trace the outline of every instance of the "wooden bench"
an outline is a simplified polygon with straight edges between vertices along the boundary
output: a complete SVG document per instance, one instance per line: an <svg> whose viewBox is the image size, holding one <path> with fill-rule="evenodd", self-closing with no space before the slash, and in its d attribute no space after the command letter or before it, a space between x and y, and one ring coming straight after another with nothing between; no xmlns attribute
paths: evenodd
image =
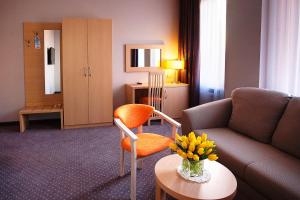
<svg viewBox="0 0 300 200"><path fill-rule="evenodd" d="M26 129L26 125L28 120L28 116L32 114L36 114L51 113L60 113L61 123L61 129L63 129L63 109L61 104L57 104L59 105L40 106L33 106L25 107L19 111L19 115L20 131L22 134Z"/></svg>

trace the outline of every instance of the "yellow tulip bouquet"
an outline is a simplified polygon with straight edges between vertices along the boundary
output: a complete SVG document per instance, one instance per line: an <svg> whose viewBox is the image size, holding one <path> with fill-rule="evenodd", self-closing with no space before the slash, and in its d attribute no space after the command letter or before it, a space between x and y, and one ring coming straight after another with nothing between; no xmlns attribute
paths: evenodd
<svg viewBox="0 0 300 200"><path fill-rule="evenodd" d="M202 135L196 137L195 133L194 132L190 132L187 136L183 135L183 136L176 134L175 142L170 144L170 149L175 152L183 158L182 166L183 170L189 170L190 176L198 176L202 175L203 169L204 160L207 159L214 161L218 159L218 157L216 153L216 145L214 141L210 140L208 140L207 135L206 133L202 133Z"/></svg>

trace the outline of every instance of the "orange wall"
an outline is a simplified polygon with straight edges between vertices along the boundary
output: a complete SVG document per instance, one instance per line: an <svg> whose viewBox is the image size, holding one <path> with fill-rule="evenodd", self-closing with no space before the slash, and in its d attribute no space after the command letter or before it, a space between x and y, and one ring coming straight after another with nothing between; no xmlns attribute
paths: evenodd
<svg viewBox="0 0 300 200"><path fill-rule="evenodd" d="M71 0L53 0L49 1L35 0L11 0L0 2L0 22L1 26L0 37L0 96L0 122L17 120L17 113L20 108L24 106L24 82L23 59L23 35L22 24L24 21L39 22L61 22L64 17L111 18L113 21L113 82L114 104L115 107L125 103L125 94L124 83L147 82L147 73L125 73L124 44L129 43L159 43L164 42L166 49L163 57L172 58L177 58L178 20L179 16L178 11L178 0Z"/></svg>

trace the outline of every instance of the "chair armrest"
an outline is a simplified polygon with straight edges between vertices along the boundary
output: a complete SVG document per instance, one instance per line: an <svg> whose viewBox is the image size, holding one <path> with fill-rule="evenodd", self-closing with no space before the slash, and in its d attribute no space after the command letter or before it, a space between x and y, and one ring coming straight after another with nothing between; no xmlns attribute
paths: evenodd
<svg viewBox="0 0 300 200"><path fill-rule="evenodd" d="M114 120L115 123L120 129L122 131L129 137L130 137L131 140L136 141L138 138L133 132L124 125L120 119L116 118Z"/></svg>
<svg viewBox="0 0 300 200"><path fill-rule="evenodd" d="M178 130L178 128L182 127L180 126L182 125L170 117L163 113L157 110L154 110L154 113L160 117L160 118L165 120L172 125L172 130L171 135L172 139L175 139L175 136Z"/></svg>
<svg viewBox="0 0 300 200"><path fill-rule="evenodd" d="M165 120L171 124L172 125L178 128L182 127L180 126L182 125L170 117L163 113L157 110L154 110L154 113L160 117L160 118Z"/></svg>
<svg viewBox="0 0 300 200"><path fill-rule="evenodd" d="M232 112L232 101L229 97L228 99L225 99L212 102L200 105L183 111L182 126L182 130L183 134L187 134L192 131L195 130L200 129L215 128L227 126L229 120Z"/></svg>

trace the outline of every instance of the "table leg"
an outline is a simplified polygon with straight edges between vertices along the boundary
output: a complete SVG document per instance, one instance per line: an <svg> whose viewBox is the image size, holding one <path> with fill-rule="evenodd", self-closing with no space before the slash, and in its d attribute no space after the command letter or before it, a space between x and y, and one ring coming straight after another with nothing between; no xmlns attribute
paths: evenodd
<svg viewBox="0 0 300 200"><path fill-rule="evenodd" d="M156 183L156 198L154 199L159 200L165 200L166 199L166 195L165 191L163 191L160 187L158 183Z"/></svg>
<svg viewBox="0 0 300 200"><path fill-rule="evenodd" d="M26 121L24 120L26 120L24 115L23 114L19 114L19 118L20 130L21 133L25 133L24 132L26 128Z"/></svg>
<svg viewBox="0 0 300 200"><path fill-rule="evenodd" d="M61 130L65 129L64 128L64 121L63 116L64 118L63 113L63 111L60 112L61 124Z"/></svg>

